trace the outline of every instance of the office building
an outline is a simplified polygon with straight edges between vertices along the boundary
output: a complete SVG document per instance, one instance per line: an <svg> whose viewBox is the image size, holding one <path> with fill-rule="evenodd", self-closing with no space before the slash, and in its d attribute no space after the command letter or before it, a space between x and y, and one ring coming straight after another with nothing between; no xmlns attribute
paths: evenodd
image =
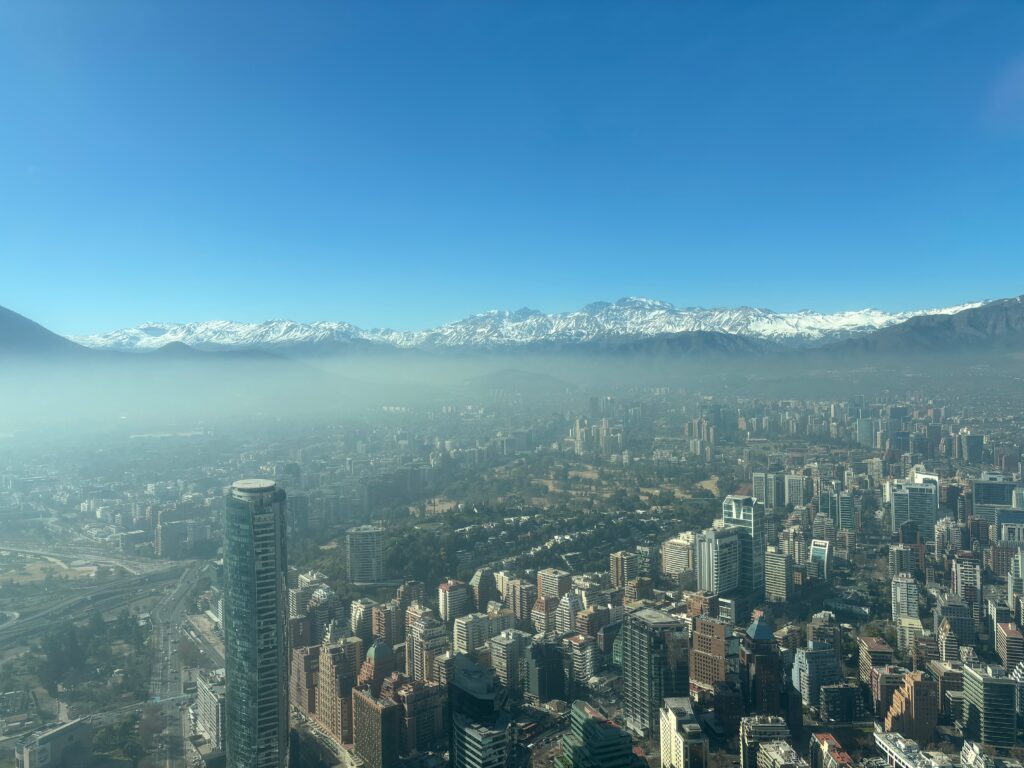
<svg viewBox="0 0 1024 768"><path fill-rule="evenodd" d="M765 523L764 505L749 496L728 495L723 501L722 520L725 526L735 528L739 534L740 548L740 590L758 597L763 593L764 585Z"/></svg>
<svg viewBox="0 0 1024 768"><path fill-rule="evenodd" d="M346 546L349 580L355 584L373 584L381 581L383 560L382 548L383 528L369 524L350 528L346 535Z"/></svg>
<svg viewBox="0 0 1024 768"><path fill-rule="evenodd" d="M820 720L827 722L838 722L843 723L857 721L863 717L862 694L858 685L851 683L844 683L840 682L822 686L819 695L819 704Z"/></svg>
<svg viewBox="0 0 1024 768"><path fill-rule="evenodd" d="M228 768L285 768L288 754L288 651L285 631L288 614L285 493L270 480L240 480L233 484L226 499L224 546L224 633L226 690L225 695L225 749Z"/></svg>
<svg viewBox="0 0 1024 768"><path fill-rule="evenodd" d="M974 667L965 665L963 669L963 711L961 721L964 738L989 746L1009 748L1015 746L1017 730L1016 714L1017 696L1017 683L1007 675L1003 667L996 665Z"/></svg>
<svg viewBox="0 0 1024 768"><path fill-rule="evenodd" d="M665 699L660 711L659 742L662 768L708 768L709 752L708 740L696 720L690 700L684 697L674 697Z"/></svg>
<svg viewBox="0 0 1024 768"><path fill-rule="evenodd" d="M367 768L396 768L399 762L400 735L402 716L401 707L393 700L375 695L368 685L353 688L352 695L353 723L353 750Z"/></svg>
<svg viewBox="0 0 1024 768"><path fill-rule="evenodd" d="M755 768L757 764L758 748L765 743L780 740L784 741L790 739L790 730L784 719L778 716L758 715L740 718L739 741L740 759L739 768Z"/></svg>
<svg viewBox="0 0 1024 768"><path fill-rule="evenodd" d="M741 573L740 563L741 553L740 535L738 529L730 527L708 529L698 534L695 538L697 581L698 589L713 595L729 594L739 589Z"/></svg>
<svg viewBox="0 0 1024 768"><path fill-rule="evenodd" d="M758 615L743 634L740 655L741 685L745 702L745 710L753 714L782 714L783 680L783 663L781 653L770 624L762 615Z"/></svg>
<svg viewBox="0 0 1024 768"><path fill-rule="evenodd" d="M893 483L890 492L890 515L893 534L897 533L903 523L910 521L915 523L921 539L932 539L938 512L938 489L933 483L909 483L898 481Z"/></svg>
<svg viewBox="0 0 1024 768"><path fill-rule="evenodd" d="M500 683L493 669L482 666L463 654L457 654L452 659L451 677L448 686L448 698L451 716L450 768L501 768L508 759L512 743L512 720L507 708L508 691Z"/></svg>
<svg viewBox="0 0 1024 768"><path fill-rule="evenodd" d="M629 733L610 721L585 701L577 700L572 704L569 730L562 738L562 751L555 761L555 768L641 768L645 763L634 754L632 740Z"/></svg>
<svg viewBox="0 0 1024 768"><path fill-rule="evenodd" d="M820 579L827 581L831 578L833 563L833 557L834 551L832 543L827 540L813 539L810 544L808 552L808 564L809 570L813 572L814 577Z"/></svg>
<svg viewBox="0 0 1024 768"><path fill-rule="evenodd" d="M621 632L623 683L623 710L626 726L636 734L651 734L658 726L659 712L663 699L686 695L688 686L688 660L689 640L684 626L679 620L663 612L646 608L624 615Z"/></svg>
<svg viewBox="0 0 1024 768"><path fill-rule="evenodd" d="M792 671L792 683L794 688L799 691L803 702L807 706L817 708L819 703L820 687L841 681L842 676L836 652L831 644L811 641L808 646L797 650Z"/></svg>

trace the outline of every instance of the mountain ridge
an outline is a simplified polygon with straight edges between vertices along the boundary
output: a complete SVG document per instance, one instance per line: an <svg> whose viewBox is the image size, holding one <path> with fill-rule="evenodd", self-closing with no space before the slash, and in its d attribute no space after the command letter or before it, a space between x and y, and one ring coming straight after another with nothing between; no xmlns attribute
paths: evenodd
<svg viewBox="0 0 1024 768"><path fill-rule="evenodd" d="M198 349L251 349L276 350L327 348L511 348L538 345L591 344L621 340L653 339L693 332L723 334L796 347L821 345L863 335L919 317L950 314L987 305L987 301L971 302L952 307L892 313L869 309L820 314L810 310L782 313L763 308L744 306L732 308L676 307L668 302L640 297L627 297L614 302L593 302L576 311L550 314L524 307L518 310L491 310L422 331L401 331L385 328L364 329L347 322L333 321L299 322L288 320L271 320L260 323L240 323L223 320L183 323L146 323L105 333L69 337L85 347L131 352L152 350L176 341Z"/></svg>

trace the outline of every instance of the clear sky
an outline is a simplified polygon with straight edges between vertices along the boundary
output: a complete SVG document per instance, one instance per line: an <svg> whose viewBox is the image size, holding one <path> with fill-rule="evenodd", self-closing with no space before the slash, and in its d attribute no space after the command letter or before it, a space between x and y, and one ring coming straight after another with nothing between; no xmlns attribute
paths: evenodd
<svg viewBox="0 0 1024 768"><path fill-rule="evenodd" d="M424 327L492 308L574 309L592 301L641 294L685 306L756 305L782 310L905 309L1024 294L1024 2L557 2L183 2L0 2L0 303L66 334L101 331L151 320L343 319L363 326Z"/></svg>

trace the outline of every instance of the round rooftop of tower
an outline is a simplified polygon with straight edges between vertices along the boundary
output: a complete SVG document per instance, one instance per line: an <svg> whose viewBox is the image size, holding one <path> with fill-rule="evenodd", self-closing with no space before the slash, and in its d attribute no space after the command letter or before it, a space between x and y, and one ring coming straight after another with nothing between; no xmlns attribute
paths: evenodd
<svg viewBox="0 0 1024 768"><path fill-rule="evenodd" d="M232 485L232 490L240 493L255 494L264 493L273 491L277 488L275 481L266 479L245 479L236 481Z"/></svg>

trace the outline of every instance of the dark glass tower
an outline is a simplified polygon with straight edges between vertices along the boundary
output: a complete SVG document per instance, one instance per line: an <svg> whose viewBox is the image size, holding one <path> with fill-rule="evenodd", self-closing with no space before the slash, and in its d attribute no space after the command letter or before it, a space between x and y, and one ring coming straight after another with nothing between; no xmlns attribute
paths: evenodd
<svg viewBox="0 0 1024 768"><path fill-rule="evenodd" d="M226 500L224 551L224 628L226 679L225 748L228 768L284 768L288 762L288 671L285 629L288 609L286 577L287 572L285 494L273 481L256 479L235 481Z"/></svg>

